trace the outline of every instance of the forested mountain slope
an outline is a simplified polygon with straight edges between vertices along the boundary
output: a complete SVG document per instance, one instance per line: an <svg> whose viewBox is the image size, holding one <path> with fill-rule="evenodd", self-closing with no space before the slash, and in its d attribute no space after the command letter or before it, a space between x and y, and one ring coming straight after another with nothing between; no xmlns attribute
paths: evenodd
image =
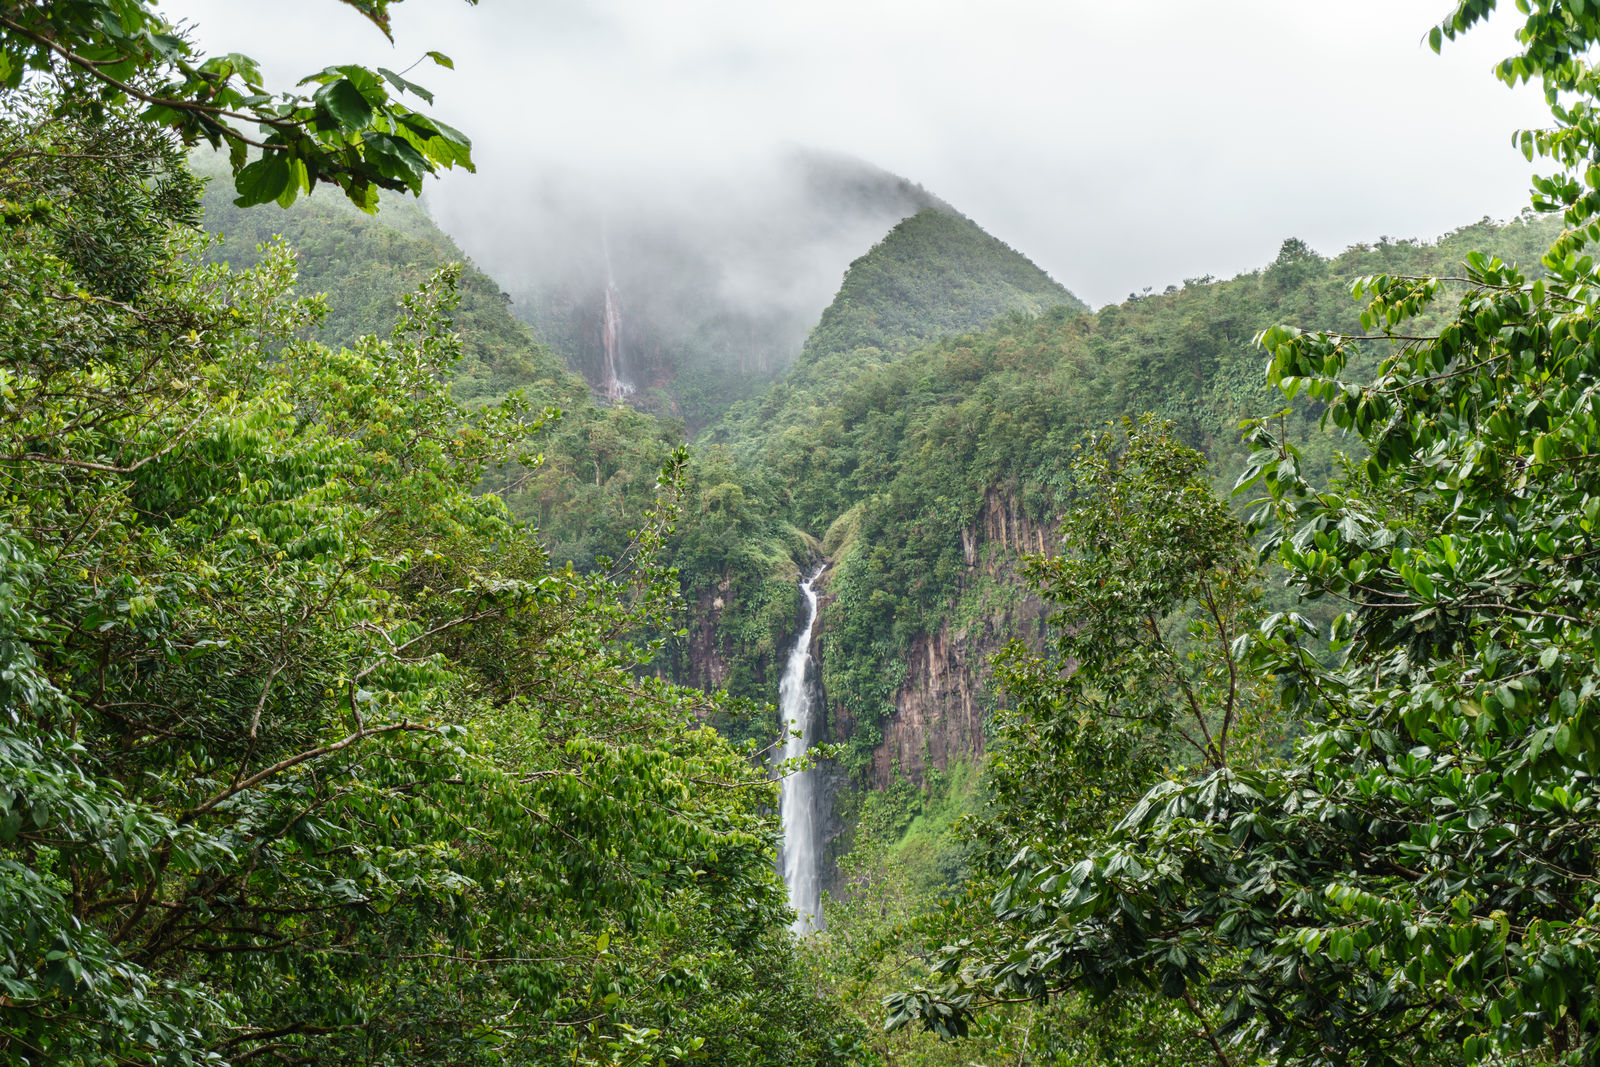
<svg viewBox="0 0 1600 1067"><path fill-rule="evenodd" d="M862 380L935 337L980 329L1009 314L1032 315L1053 308L1081 310L1084 305L1028 260L951 209L940 205L903 220L850 265L832 302L823 311L794 367L760 397L737 405L695 440L702 471L715 477L696 520L687 522L676 557L691 604L695 637L678 669L704 684L727 684L751 697L771 699L778 650L793 627L797 566L819 553L821 537L837 511L814 513L804 507L809 495L827 491L807 483L807 466L827 461L828 443L817 437L818 419Z"/></svg>
<svg viewBox="0 0 1600 1067"><path fill-rule="evenodd" d="M1063 306L1037 317L1013 316L985 332L947 338L808 391L795 388L751 427L745 443L798 526L818 536L832 564L821 639L823 680L843 732L851 733L850 770L886 782L895 763L920 774L926 751L954 754L981 746L982 675L988 650L1013 631L1036 622L1008 575L1018 553L1051 549L1055 522L1069 498L1068 466L1083 435L1110 419L1149 412L1174 423L1183 439L1210 455L1218 483L1228 485L1244 464L1237 423L1278 410L1263 378L1254 336L1272 322L1294 321L1361 333L1349 287L1356 277L1377 273L1450 273L1470 249L1493 249L1507 259L1533 264L1558 228L1548 219L1470 226L1435 243L1387 240L1325 259L1291 240L1267 269L1222 282L1200 279L1174 290L1082 315ZM1316 473L1330 471L1338 436L1318 429L1315 405L1300 405L1290 433L1305 442L1306 464ZM942 737L951 707L962 708L954 736Z"/></svg>
<svg viewBox="0 0 1600 1067"><path fill-rule="evenodd" d="M399 299L445 263L466 263L460 282L461 301L452 316L456 328L469 343L453 378L453 390L463 401L483 400L521 388L534 403L570 405L586 391L559 356L538 344L507 311L507 300L496 281L471 265L452 239L438 228L421 204L397 196L385 198L377 216L366 215L344 200L324 192L302 198L287 210L272 206L238 208L215 160L201 153L193 158L198 171L208 176L204 227L223 239L207 257L245 270L262 260L259 247L281 236L294 252L300 291L324 295L329 313L319 334L331 343L346 343L367 334L387 335L397 318Z"/></svg>
<svg viewBox="0 0 1600 1067"><path fill-rule="evenodd" d="M238 209L210 157L201 154L194 161L210 177L205 198L204 227L223 238L207 257L243 269L261 261L259 247L279 237L293 251L299 292L322 295L330 312L316 336L328 344L346 344L365 334L387 335L396 320L401 298L436 269L451 263L464 263L459 286L462 299L451 320L462 341L462 357L451 373L452 394L466 404L490 403L518 390L534 408L556 407L562 415L549 423L539 445L544 462L532 470L515 465L487 472L485 486L503 495L518 513L538 524L553 556L587 569L597 557L620 557L653 491L656 473L682 438L682 426L623 406L596 402L586 382L510 313L509 300L495 280L473 266L454 240L437 227L422 205L399 197L385 198L377 215L369 217L342 200L323 194L300 199L287 210L270 205Z"/></svg>
<svg viewBox="0 0 1600 1067"><path fill-rule="evenodd" d="M513 297L513 311L602 395L624 397L636 408L683 419L692 434L717 418L731 403L756 395L790 367L847 264L902 219L943 202L910 181L855 158L798 149L762 163L728 161L712 175L692 178L671 173L583 175L548 167L525 191L478 208L458 203L444 205L450 227Z"/></svg>
<svg viewBox="0 0 1600 1067"><path fill-rule="evenodd" d="M865 254L852 262L837 292L809 334L796 366L760 398L737 406L702 436L705 441L732 444L739 456L795 481L801 476L785 468L795 461L773 442L801 424L813 421L820 411L858 378L935 338L983 329L1007 313L1036 315L1053 308L1084 310L1083 304L1031 262L951 209L927 209L899 223Z"/></svg>
<svg viewBox="0 0 1600 1067"><path fill-rule="evenodd" d="M839 290L808 337L800 358L804 364L858 349L900 350L935 337L978 330L1008 310L1036 314L1059 305L1082 311L1085 305L1024 257L952 210L926 209L900 223L873 249L852 263Z"/></svg>

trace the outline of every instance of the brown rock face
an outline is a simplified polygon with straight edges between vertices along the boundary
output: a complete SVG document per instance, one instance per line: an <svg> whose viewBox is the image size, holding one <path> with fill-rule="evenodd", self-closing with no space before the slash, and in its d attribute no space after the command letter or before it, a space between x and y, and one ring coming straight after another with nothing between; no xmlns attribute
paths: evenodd
<svg viewBox="0 0 1600 1067"><path fill-rule="evenodd" d="M716 626L724 606L729 584L725 578L716 591L703 593L698 597L688 638L689 644L688 677L683 681L709 693L725 687L730 671L725 651L718 638Z"/></svg>
<svg viewBox="0 0 1600 1067"><path fill-rule="evenodd" d="M986 678L988 650L983 643L954 638L946 622L936 634L916 637L907 657L907 676L895 696L896 711L884 728L884 741L873 753L873 776L876 787L885 788L896 775L920 782L929 768L946 769L952 759L975 758L983 754L983 711L979 697Z"/></svg>
<svg viewBox="0 0 1600 1067"><path fill-rule="evenodd" d="M944 771L953 760L978 759L984 752L984 723L992 702L987 695L992 673L988 660L1013 636L1035 645L1042 645L1048 608L1034 595L997 595L993 609L980 604L978 614L955 629L947 618L936 633L917 636L907 654L905 677L894 697L895 713L883 724L884 740L873 753L873 786L882 789L898 776L921 783L929 768ZM991 587L1021 583L1017 571L1022 555L1056 550L1058 543L1054 525L1040 523L1023 514L1015 498L991 488L976 523L960 533L967 570L961 589L963 593L981 579L991 579ZM829 718L836 736L848 738L855 724L847 709L834 705Z"/></svg>
<svg viewBox="0 0 1600 1067"><path fill-rule="evenodd" d="M985 504L970 537L967 530L962 533L964 547L971 541L974 547L966 552L968 570L976 568L977 547L983 543L997 545L1008 558L1006 562L1013 570L1022 555L1028 553L1041 553L1055 549L1058 535L1054 524L1042 524L1022 513L1015 497L992 488L986 494Z"/></svg>

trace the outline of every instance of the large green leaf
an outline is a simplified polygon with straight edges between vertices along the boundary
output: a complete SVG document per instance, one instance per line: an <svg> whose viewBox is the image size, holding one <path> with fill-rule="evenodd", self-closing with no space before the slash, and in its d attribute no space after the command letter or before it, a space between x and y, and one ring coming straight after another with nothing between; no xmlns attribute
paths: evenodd
<svg viewBox="0 0 1600 1067"><path fill-rule="evenodd" d="M236 187L239 195L234 202L239 206L252 206L270 202L283 195L291 180L292 172L286 155L281 151L270 151L262 157L240 169L236 178Z"/></svg>
<svg viewBox="0 0 1600 1067"><path fill-rule="evenodd" d="M354 132L366 129L374 116L371 104L348 78L341 78L318 89L313 97L316 103L330 113L346 130Z"/></svg>

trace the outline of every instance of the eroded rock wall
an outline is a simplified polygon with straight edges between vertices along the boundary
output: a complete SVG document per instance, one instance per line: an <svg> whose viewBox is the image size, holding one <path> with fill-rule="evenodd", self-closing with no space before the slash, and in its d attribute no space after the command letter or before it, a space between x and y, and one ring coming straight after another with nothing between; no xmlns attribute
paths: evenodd
<svg viewBox="0 0 1600 1067"><path fill-rule="evenodd" d="M960 532L966 569L949 614L936 632L917 636L907 653L905 676L893 699L895 711L883 725L883 740L873 753L872 786L884 789L897 775L921 783L930 768L943 771L954 761L981 757L985 748L984 724L994 704L989 694L992 655L1014 637L1042 647L1048 607L1025 591L1018 571L1023 555L1057 550L1058 538L1054 524L1041 523L1024 514L1014 496L990 489L975 524ZM855 726L849 709L834 705L829 718L837 734L848 738Z"/></svg>
<svg viewBox="0 0 1600 1067"><path fill-rule="evenodd" d="M727 653L717 627L725 605L730 583L724 578L715 591L702 592L696 599L695 610L691 613L688 640L687 676L679 680L709 693L727 686L730 670Z"/></svg>

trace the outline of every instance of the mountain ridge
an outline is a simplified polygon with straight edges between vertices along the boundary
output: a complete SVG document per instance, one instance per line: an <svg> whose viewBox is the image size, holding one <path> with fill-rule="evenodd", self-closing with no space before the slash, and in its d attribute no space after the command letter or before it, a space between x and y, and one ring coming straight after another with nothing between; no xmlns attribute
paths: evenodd
<svg viewBox="0 0 1600 1067"><path fill-rule="evenodd" d="M1031 261L951 207L928 207L899 222L870 250L850 263L840 288L808 336L800 357L802 364L855 348L902 349L941 336L978 331L1006 312L1020 312L1036 315L1057 305L1084 312L1088 307Z"/></svg>
<svg viewBox="0 0 1600 1067"><path fill-rule="evenodd" d="M467 214L457 204L445 226L511 294L513 312L587 380L597 396L623 399L640 410L683 419L691 434L712 423L733 403L757 395L791 366L848 264L901 220L927 208L948 208L944 201L899 175L846 155L797 149L760 167L695 179L614 175L600 182L557 171L541 175L525 193L495 205L494 219Z"/></svg>

